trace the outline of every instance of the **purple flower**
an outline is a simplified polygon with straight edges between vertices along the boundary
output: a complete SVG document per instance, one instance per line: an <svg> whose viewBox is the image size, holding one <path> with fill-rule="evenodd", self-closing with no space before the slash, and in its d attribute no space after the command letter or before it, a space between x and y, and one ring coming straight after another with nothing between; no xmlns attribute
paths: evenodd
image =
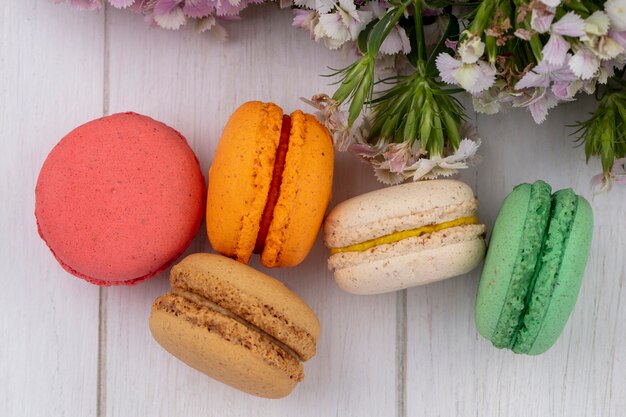
<svg viewBox="0 0 626 417"><path fill-rule="evenodd" d="M536 87L525 91L525 95L531 97L524 100L518 101L513 104L514 107L524 107L528 108L536 124L540 124L545 121L548 113L548 110L556 106L559 102L559 98L554 95L551 89L546 88Z"/></svg>
<svg viewBox="0 0 626 417"><path fill-rule="evenodd" d="M576 80L577 76L570 69L567 64L567 60L571 59L571 55L568 55L563 65L553 65L545 60L541 62L530 71L515 85L515 89L519 90L538 87L545 88L549 87L553 83L566 85Z"/></svg>

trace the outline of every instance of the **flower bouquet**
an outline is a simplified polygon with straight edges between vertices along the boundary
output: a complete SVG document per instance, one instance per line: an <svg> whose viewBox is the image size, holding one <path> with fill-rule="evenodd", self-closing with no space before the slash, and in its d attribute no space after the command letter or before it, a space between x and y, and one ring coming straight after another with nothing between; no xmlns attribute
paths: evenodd
<svg viewBox="0 0 626 417"><path fill-rule="evenodd" d="M318 117L332 131L338 149L352 151L372 164L378 179L389 184L453 174L473 162L480 142L468 123L460 97L469 94L474 109L479 113L494 114L511 107L527 108L536 124L545 121L550 109L561 103L575 100L581 94L594 95L599 106L587 121L572 120L572 133L584 146L587 159L599 157L603 172L592 180L606 190L613 183L626 183L626 83L623 78L626 61L626 0L534 0L459 2L447 0L391 0L387 1L347 0L280 0L280 6L293 8L293 26L307 30L312 38L330 48L356 52L356 61L348 67L334 71L338 87L332 96L320 94L307 101L318 108ZM218 19L234 19L244 7L264 0L108 0L114 6L140 12L154 25L174 30L193 20L200 31L211 31L223 39L226 35ZM75 6L90 9L101 7L104 0L68 0Z"/></svg>

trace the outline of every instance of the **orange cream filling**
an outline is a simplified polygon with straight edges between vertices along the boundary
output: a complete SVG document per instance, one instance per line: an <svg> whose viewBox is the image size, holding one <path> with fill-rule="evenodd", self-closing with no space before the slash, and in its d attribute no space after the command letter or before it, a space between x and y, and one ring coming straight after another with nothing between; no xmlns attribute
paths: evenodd
<svg viewBox="0 0 626 417"><path fill-rule="evenodd" d="M437 224L424 226L414 229L396 232L363 242L344 247L330 248L331 255L344 252L361 252L369 249L375 246L394 243L404 239L420 236L427 233L434 233L449 228L465 225L478 224L480 220L475 216L469 216Z"/></svg>

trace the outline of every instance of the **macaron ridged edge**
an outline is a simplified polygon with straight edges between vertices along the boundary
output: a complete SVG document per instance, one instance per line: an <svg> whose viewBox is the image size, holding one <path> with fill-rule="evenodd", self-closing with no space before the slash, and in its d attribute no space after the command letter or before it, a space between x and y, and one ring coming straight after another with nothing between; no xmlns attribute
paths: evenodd
<svg viewBox="0 0 626 417"><path fill-rule="evenodd" d="M528 353L532 348L539 333L549 306L555 287L559 282L559 277L565 249L572 229L578 206L578 196L570 189L558 191L553 195L551 213L546 237L541 250L541 255L537 269L526 298L527 302L521 323L515 335L512 350L517 353Z"/></svg>
<svg viewBox="0 0 626 417"><path fill-rule="evenodd" d="M539 253L545 237L545 232L549 216L551 204L551 187L543 181L538 181L533 184L523 184L515 188L517 189L530 186L530 195L522 236L510 280L504 303L493 334L490 339L495 347L502 348L511 348L524 311L526 307L526 299L538 262Z"/></svg>

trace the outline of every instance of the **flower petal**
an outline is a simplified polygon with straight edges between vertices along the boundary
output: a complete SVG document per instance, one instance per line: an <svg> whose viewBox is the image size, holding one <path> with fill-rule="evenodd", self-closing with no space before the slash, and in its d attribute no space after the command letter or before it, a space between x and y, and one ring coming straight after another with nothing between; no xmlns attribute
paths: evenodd
<svg viewBox="0 0 626 417"><path fill-rule="evenodd" d="M515 86L515 90L521 90L526 88L537 87L548 87L550 82L549 77L544 74L539 74L533 71L529 71Z"/></svg>
<svg viewBox="0 0 626 417"><path fill-rule="evenodd" d="M611 24L611 29L619 32L626 31L626 0L607 0L604 4L605 10L609 17Z"/></svg>
<svg viewBox="0 0 626 417"><path fill-rule="evenodd" d="M594 76L600 65L600 61L592 51L585 48L580 48L569 61L569 66L573 73L575 74L583 80L588 80Z"/></svg>
<svg viewBox="0 0 626 417"><path fill-rule="evenodd" d="M109 0L109 3L114 7L119 9L123 9L128 7L132 5L136 1L134 0Z"/></svg>
<svg viewBox="0 0 626 417"><path fill-rule="evenodd" d="M180 7L175 7L171 12L164 14L155 14L154 19L160 27L165 29L176 30L185 24L187 19L184 13Z"/></svg>
<svg viewBox="0 0 626 417"><path fill-rule="evenodd" d="M585 23L580 16L573 12L568 12L558 21L552 25L551 29L551 33L561 35L573 37L579 37L585 35Z"/></svg>
<svg viewBox="0 0 626 417"><path fill-rule="evenodd" d="M463 64L451 56L447 53L443 52L437 56L436 61L436 66L443 81L448 84L456 84L456 80L454 77L454 72Z"/></svg>
<svg viewBox="0 0 626 417"><path fill-rule="evenodd" d="M560 66L564 64L566 57L568 51L570 47L569 43L561 36L556 34L552 34L543 49L542 52L544 59L549 63L556 66Z"/></svg>
<svg viewBox="0 0 626 417"><path fill-rule="evenodd" d="M554 12L547 10L542 10L538 8L534 8L532 11L531 20L531 28L539 33L544 33L548 31L552 22L554 18Z"/></svg>
<svg viewBox="0 0 626 417"><path fill-rule="evenodd" d="M552 7L557 7L562 2L559 0L540 0L541 2L547 6Z"/></svg>
<svg viewBox="0 0 626 417"><path fill-rule="evenodd" d="M471 64L476 63L483 54L485 49L485 45L483 41L477 36L473 36L462 43L458 45L458 52L462 62L466 64Z"/></svg>
<svg viewBox="0 0 626 417"><path fill-rule="evenodd" d="M609 17L605 12L601 11L596 11L588 17L585 21L584 25L584 29L587 35L599 36L603 36L607 34L609 29L610 21Z"/></svg>
<svg viewBox="0 0 626 417"><path fill-rule="evenodd" d="M210 0L186 0L183 9L184 12L187 16L197 18L202 18L209 15L214 12L215 8L215 4Z"/></svg>

